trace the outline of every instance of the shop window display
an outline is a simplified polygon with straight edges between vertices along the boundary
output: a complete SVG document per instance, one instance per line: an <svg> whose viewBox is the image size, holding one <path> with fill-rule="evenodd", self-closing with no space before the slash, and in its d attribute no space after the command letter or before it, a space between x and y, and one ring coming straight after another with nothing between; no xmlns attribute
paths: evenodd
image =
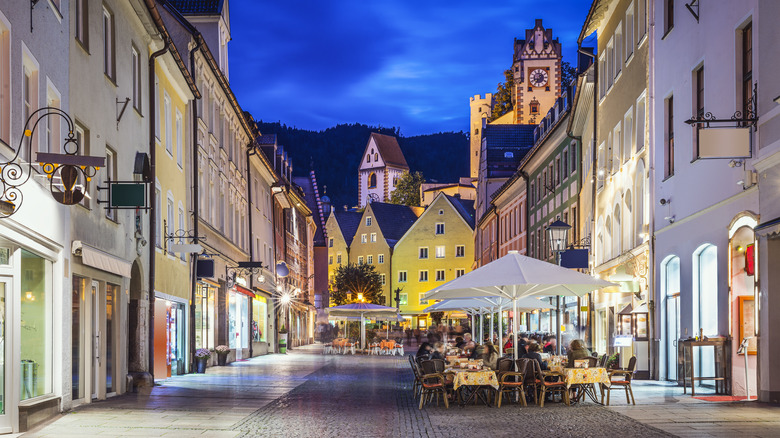
<svg viewBox="0 0 780 438"><path fill-rule="evenodd" d="M253 305L252 338L252 342L267 342L266 331L267 333L267 301L265 297L257 297L253 300L252 307Z"/></svg>
<svg viewBox="0 0 780 438"><path fill-rule="evenodd" d="M21 249L21 329L20 338L21 358L21 401L43 395L51 392L52 339L51 328L52 313L51 306L51 263L26 250Z"/></svg>
<svg viewBox="0 0 780 438"><path fill-rule="evenodd" d="M199 284L196 291L195 310L195 336L196 348L213 348L216 346L214 338L215 293L215 289L204 284Z"/></svg>

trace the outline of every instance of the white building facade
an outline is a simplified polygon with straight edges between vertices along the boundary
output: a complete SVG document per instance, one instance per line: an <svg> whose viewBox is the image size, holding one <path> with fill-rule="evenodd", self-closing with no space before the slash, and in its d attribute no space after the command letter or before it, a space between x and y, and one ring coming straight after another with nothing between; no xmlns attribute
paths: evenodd
<svg viewBox="0 0 780 438"><path fill-rule="evenodd" d="M396 138L391 136L376 133L372 133L370 137L361 160L358 173L359 182L358 207L361 208L373 201L388 202L391 194L395 189L398 179L405 172L410 171Z"/></svg>

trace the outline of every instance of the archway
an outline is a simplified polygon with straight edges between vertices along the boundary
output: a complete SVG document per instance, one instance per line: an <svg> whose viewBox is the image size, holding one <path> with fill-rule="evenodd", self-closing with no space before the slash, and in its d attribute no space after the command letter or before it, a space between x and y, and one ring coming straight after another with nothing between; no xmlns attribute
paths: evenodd
<svg viewBox="0 0 780 438"><path fill-rule="evenodd" d="M147 345L146 332L148 309L148 302L145 296L143 284L144 284L144 279L141 265L137 259L132 263L129 291L128 318L128 371L132 373L148 371L148 366L146 358Z"/></svg>

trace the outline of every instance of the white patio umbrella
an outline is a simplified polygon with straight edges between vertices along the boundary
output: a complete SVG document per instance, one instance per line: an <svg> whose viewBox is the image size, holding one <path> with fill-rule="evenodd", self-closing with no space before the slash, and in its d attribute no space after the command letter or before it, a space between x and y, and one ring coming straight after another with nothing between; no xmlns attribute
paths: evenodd
<svg viewBox="0 0 780 438"><path fill-rule="evenodd" d="M328 308L329 315L335 317L341 317L360 316L361 328L360 332L361 336L360 348L363 349L365 345L365 316L376 318L386 317L391 318L397 318L399 312L396 308L367 303L352 303Z"/></svg>
<svg viewBox="0 0 780 438"><path fill-rule="evenodd" d="M507 255L500 258L426 293L424 299L442 300L447 299L489 297L502 297L512 301L513 315L513 345L517 346L517 300L524 297L561 295L568 296L581 296L598 289L616 285L601 279L540 260L521 255L516 251L510 251ZM515 347L514 354L516 360L518 351Z"/></svg>
<svg viewBox="0 0 780 438"><path fill-rule="evenodd" d="M503 332L501 312L512 308L512 300L504 297L492 296L481 296L483 297L452 299L447 299L434 304L425 309L424 312L461 310L471 315L482 309L489 309L492 313L499 312L499 333ZM519 312L529 312L535 310L549 308L549 304L531 296L517 299L516 305ZM499 342L499 353L503 354L503 343L501 339ZM492 322L490 335L492 340Z"/></svg>

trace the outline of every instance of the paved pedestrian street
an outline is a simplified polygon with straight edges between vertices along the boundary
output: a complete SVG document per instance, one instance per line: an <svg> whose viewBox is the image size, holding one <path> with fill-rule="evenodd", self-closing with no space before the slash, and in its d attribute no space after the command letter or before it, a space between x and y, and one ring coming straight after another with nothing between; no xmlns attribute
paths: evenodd
<svg viewBox="0 0 780 438"><path fill-rule="evenodd" d="M289 355L270 355L211 369L204 375L187 375L170 378L154 389L151 395L129 394L82 406L23 436L28 437L140 436L149 437L283 437L451 437L474 436L596 437L731 436L778 436L780 432L780 408L750 403L711 403L683 396L680 389L656 382L636 383L637 406L626 406L621 393L613 393L611 408L585 403L569 407L558 403L548 403L545 407L505 405L500 408L470 405L464 408L432 404L420 411L411 393L412 376L406 357L368 356L322 356L317 345L292 350Z"/></svg>

